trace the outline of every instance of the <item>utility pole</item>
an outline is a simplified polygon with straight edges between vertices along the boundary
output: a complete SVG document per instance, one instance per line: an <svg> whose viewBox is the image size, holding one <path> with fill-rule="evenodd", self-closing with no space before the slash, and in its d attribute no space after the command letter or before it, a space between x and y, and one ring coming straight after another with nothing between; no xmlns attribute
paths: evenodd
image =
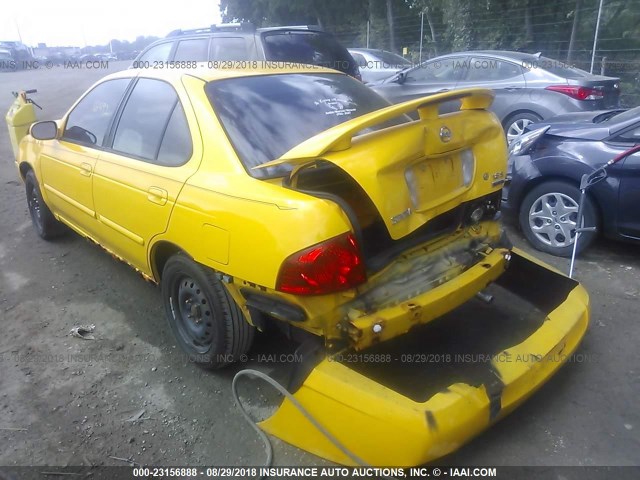
<svg viewBox="0 0 640 480"><path fill-rule="evenodd" d="M424 8L421 12L421 21L420 36L419 57L419 63L422 63L423 40L424 36Z"/></svg>
<svg viewBox="0 0 640 480"><path fill-rule="evenodd" d="M597 20L596 27L594 35L594 39L592 53L590 68L590 73L593 73L594 64L598 38L599 28L601 18L601 14L603 5L603 0L600 0L599 5Z"/></svg>
<svg viewBox="0 0 640 480"><path fill-rule="evenodd" d="M368 20L367 23L366 42L366 47L368 50L370 43L370 20Z"/></svg>
<svg viewBox="0 0 640 480"><path fill-rule="evenodd" d="M14 20L16 28L20 43L23 43L19 26L17 19L14 16Z"/></svg>

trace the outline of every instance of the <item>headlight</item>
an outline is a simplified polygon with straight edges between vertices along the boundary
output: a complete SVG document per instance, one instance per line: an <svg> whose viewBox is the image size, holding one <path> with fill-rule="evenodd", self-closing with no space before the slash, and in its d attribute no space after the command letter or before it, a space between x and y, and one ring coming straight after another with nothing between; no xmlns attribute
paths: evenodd
<svg viewBox="0 0 640 480"><path fill-rule="evenodd" d="M540 138L545 134L550 127L546 126L521 135L514 140L509 146L509 155L523 155L527 153L533 146L537 141Z"/></svg>

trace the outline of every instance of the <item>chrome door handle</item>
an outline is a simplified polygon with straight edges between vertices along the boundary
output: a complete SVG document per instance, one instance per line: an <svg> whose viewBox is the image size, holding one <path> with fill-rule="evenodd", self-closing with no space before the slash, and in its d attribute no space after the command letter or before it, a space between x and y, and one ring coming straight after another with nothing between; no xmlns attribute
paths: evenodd
<svg viewBox="0 0 640 480"><path fill-rule="evenodd" d="M88 163L82 163L80 166L80 174L88 177L92 175L92 165Z"/></svg>
<svg viewBox="0 0 640 480"><path fill-rule="evenodd" d="M168 195L167 191L158 187L153 187L153 186L148 189L147 193L148 193L147 197L150 202L155 203L159 205L164 205L167 203Z"/></svg>

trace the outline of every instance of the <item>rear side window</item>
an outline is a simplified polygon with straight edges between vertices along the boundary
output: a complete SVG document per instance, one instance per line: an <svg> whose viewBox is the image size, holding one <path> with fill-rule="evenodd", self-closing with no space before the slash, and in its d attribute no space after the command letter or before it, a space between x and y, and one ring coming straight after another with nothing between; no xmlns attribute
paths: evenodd
<svg viewBox="0 0 640 480"><path fill-rule="evenodd" d="M459 77L462 70L465 66L464 58L455 58L453 59L446 59L439 61L435 61L424 63L409 72L406 79L407 82L455 82Z"/></svg>
<svg viewBox="0 0 640 480"><path fill-rule="evenodd" d="M139 61L155 62L158 61L168 61L169 57L173 44L172 42L166 42L152 47L140 57Z"/></svg>
<svg viewBox="0 0 640 480"><path fill-rule="evenodd" d="M62 138L75 142L90 145L102 146L105 137L118 106L131 79L124 78L106 81L98 85L93 89L80 101L69 115Z"/></svg>
<svg viewBox="0 0 640 480"><path fill-rule="evenodd" d="M174 61L195 61L200 62L207 61L208 55L209 40L206 38L197 39L183 40L178 43L174 57Z"/></svg>
<svg viewBox="0 0 640 480"><path fill-rule="evenodd" d="M321 32L299 31L284 31L269 32L263 35L266 59L270 61L292 62L326 67L338 70L353 76L356 72L357 65L349 53L333 36Z"/></svg>
<svg viewBox="0 0 640 480"><path fill-rule="evenodd" d="M124 108L117 127L113 143L113 150L144 160L154 163L156 162L164 135L176 106L179 102L176 93L171 85L159 80L142 78L137 82Z"/></svg>
<svg viewBox="0 0 640 480"><path fill-rule="evenodd" d="M160 148L157 159L158 165L171 166L178 166L184 164L192 155L192 143L187 121L181 103L177 101L166 129Z"/></svg>
<svg viewBox="0 0 640 480"><path fill-rule="evenodd" d="M241 37L213 37L212 42L210 60L224 61L227 60L245 60L249 59L249 55L246 44L245 39Z"/></svg>
<svg viewBox="0 0 640 480"><path fill-rule="evenodd" d="M522 76L524 70L520 66L512 63L495 59L477 57L479 58L472 58L468 65L468 71L465 81L497 81L511 79Z"/></svg>

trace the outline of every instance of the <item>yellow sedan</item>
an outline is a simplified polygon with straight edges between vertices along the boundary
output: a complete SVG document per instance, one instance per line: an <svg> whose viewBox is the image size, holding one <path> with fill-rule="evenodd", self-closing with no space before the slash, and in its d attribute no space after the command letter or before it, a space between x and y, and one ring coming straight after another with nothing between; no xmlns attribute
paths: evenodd
<svg viewBox="0 0 640 480"><path fill-rule="evenodd" d="M588 322L588 298L581 286L510 247L501 229L499 207L506 174L506 146L501 125L488 108L494 97L488 90L465 90L418 99L392 106L360 82L336 71L294 65L290 69L127 71L108 76L89 89L61 120L34 123L28 132L12 130L18 172L25 183L29 210L38 235L49 240L70 228L131 265L146 278L160 284L167 318L179 345L197 364L219 369L241 357L251 346L255 332L274 325L301 343L320 345L323 352L293 387L300 401L318 418L334 425L346 445L370 463L411 466L448 453L526 398L548 378L562 362L540 361L548 355L573 353L584 333ZM472 386L459 384L417 403L335 358L338 352L366 352L462 305L495 281L539 305L548 320L502 353L526 357L518 363L490 363L492 375ZM350 460L320 435L287 402L263 427L285 439L332 460L350 464ZM458 101L458 111L440 115L441 103ZM529 286L534 283L554 289L547 297ZM23 107L18 102L8 120Z"/></svg>

